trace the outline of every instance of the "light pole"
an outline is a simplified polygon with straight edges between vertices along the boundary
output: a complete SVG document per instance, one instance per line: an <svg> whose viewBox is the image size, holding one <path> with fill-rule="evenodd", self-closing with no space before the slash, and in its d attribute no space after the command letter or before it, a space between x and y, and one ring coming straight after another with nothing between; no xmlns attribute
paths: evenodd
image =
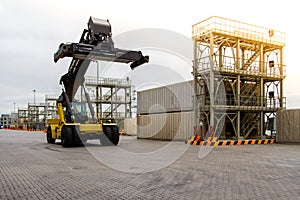
<svg viewBox="0 0 300 200"><path fill-rule="evenodd" d="M34 94L34 106L36 102L35 97L36 90L35 89L33 90Z"/></svg>
<svg viewBox="0 0 300 200"><path fill-rule="evenodd" d="M15 104L16 104L14 101L13 105L14 103L14 107L13 120L14 126L16 126L16 121L17 121L16 118L17 120L17 115L15 109ZM16 128L18 127L14 127Z"/></svg>
<svg viewBox="0 0 300 200"><path fill-rule="evenodd" d="M36 91L35 88L33 91L34 95L34 115L37 115L36 98ZM39 116L35 116L33 122L34 120L34 124L32 128L35 130L36 129L36 125L37 121L38 120L35 118Z"/></svg>

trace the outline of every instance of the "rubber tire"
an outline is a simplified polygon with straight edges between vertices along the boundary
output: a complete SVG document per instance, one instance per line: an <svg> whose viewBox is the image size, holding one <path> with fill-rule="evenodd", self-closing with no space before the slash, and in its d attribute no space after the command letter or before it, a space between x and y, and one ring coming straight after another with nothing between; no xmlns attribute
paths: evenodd
<svg viewBox="0 0 300 200"><path fill-rule="evenodd" d="M101 136L100 140L101 144L106 146L117 145L119 141L119 131L117 126L104 126L103 129L104 134Z"/></svg>
<svg viewBox="0 0 300 200"><path fill-rule="evenodd" d="M78 126L73 126L72 128L73 134L73 138L74 146L82 146L83 144L83 143L80 137L80 130Z"/></svg>
<svg viewBox="0 0 300 200"><path fill-rule="evenodd" d="M111 142L115 145L118 145L119 141L119 130L117 126L112 126L113 134L113 141Z"/></svg>
<svg viewBox="0 0 300 200"><path fill-rule="evenodd" d="M114 144L111 142L113 139L113 132L110 126L103 126L103 130L104 134L102 135L101 135L100 139L100 143L105 146L110 146Z"/></svg>
<svg viewBox="0 0 300 200"><path fill-rule="evenodd" d="M61 142L63 147L72 147L74 145L73 138L73 130L72 126L63 126L62 131Z"/></svg>
<svg viewBox="0 0 300 200"><path fill-rule="evenodd" d="M52 135L51 126L49 125L47 129L46 135L47 139L47 142L50 144L54 144L56 139L51 137L53 136Z"/></svg>

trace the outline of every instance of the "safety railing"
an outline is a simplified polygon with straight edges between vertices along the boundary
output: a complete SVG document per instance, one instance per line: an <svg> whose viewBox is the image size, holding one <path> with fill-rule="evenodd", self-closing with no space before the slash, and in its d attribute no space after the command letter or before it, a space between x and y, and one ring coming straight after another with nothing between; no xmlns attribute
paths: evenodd
<svg viewBox="0 0 300 200"><path fill-rule="evenodd" d="M254 25L234 20L224 18L215 16L214 16L197 23L192 26L192 36L194 40L196 40L212 32L246 39L256 41L283 46L285 45L286 37L286 33L282 32L272 29Z"/></svg>
<svg viewBox="0 0 300 200"><path fill-rule="evenodd" d="M92 84L103 85L107 85L124 86L131 86L131 80L127 79L111 78L107 78L99 77L99 78L91 76L86 76L85 79L85 84Z"/></svg>
<svg viewBox="0 0 300 200"><path fill-rule="evenodd" d="M260 68L261 62L257 61L253 62L250 66L246 68L242 65L241 64L239 69L238 69L233 61L233 58L232 60L228 59L228 60L223 62L221 66L218 62L214 61L213 66L213 70L216 71L222 72L248 75L261 76L279 78L285 78L286 74L286 67L285 65L277 64L273 64L270 66L269 62L264 62L263 65L263 70L260 70ZM201 61L198 65L198 73L204 73L209 71L211 66L211 63L207 61L208 62L203 62Z"/></svg>
<svg viewBox="0 0 300 200"><path fill-rule="evenodd" d="M257 107L264 108L277 109L282 108L286 108L286 97L281 97L283 98L277 97L271 97L273 98L268 97L254 96L239 95L225 94L227 95L221 97L217 95L215 95L214 105L217 106L226 107L230 108L231 107L248 107L259 108ZM211 97L207 96L200 95L199 99L200 103L199 102L200 107L210 106L210 98ZM238 105L238 97L240 101L240 105Z"/></svg>

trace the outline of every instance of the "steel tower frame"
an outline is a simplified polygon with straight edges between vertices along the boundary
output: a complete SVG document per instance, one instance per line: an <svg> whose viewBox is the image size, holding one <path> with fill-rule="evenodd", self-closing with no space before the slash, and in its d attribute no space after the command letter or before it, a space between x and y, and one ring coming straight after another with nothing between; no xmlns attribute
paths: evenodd
<svg viewBox="0 0 300 200"><path fill-rule="evenodd" d="M203 139L209 136L214 136L224 139L233 139L262 138L266 129L266 124L275 118L276 111L286 107L286 98L284 97L283 84L285 77L285 66L283 63L283 49L285 45L285 33L279 31L224 18L213 16L198 23L192 26L192 37L194 41L194 64L193 68L195 96L194 95L195 127L200 130L197 134L201 135Z"/></svg>
<svg viewBox="0 0 300 200"><path fill-rule="evenodd" d="M99 77L97 80L97 77L85 76L85 85L87 90L92 91L90 94L92 103L96 105L96 114L99 119L104 120L109 120L113 119L117 121L121 120L125 118L132 118L132 86L130 78L123 79L117 78L107 78Z"/></svg>

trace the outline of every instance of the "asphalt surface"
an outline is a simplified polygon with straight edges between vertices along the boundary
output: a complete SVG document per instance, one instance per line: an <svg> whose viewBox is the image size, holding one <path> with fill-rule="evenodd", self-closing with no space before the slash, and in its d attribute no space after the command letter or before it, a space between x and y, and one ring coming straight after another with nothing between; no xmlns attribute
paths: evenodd
<svg viewBox="0 0 300 200"><path fill-rule="evenodd" d="M300 199L300 144L277 144L233 146L222 146L210 148L202 148L198 146L190 146L178 141L173 143L151 140L141 140L131 136L122 136L119 145L115 147L107 147L100 145L99 141L89 141L85 147L69 148L64 148L59 144L47 144L44 133L19 131L0 130L0 199L147 199Z"/></svg>

